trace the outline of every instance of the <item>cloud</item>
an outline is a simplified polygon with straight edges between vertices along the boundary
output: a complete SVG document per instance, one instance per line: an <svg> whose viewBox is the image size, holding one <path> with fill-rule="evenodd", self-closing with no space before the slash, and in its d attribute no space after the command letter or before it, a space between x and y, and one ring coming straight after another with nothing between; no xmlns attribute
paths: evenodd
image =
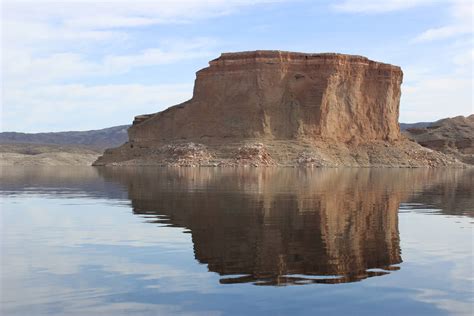
<svg viewBox="0 0 474 316"><path fill-rule="evenodd" d="M64 80L78 80L88 77L100 77L127 73L135 68L168 64L197 58L213 56L213 50L216 40L208 38L196 38L170 41L165 41L159 46L167 49L156 47L148 48L129 55L109 54L104 56L99 60L88 60L86 55L71 52L65 53L55 53L45 56L34 56L32 52L16 49L6 50L3 57L3 74L8 87L21 85L42 84Z"/></svg>
<svg viewBox="0 0 474 316"><path fill-rule="evenodd" d="M472 102L472 78L460 77L451 74L444 76L434 76L429 73L426 78L418 80L408 85L404 85L402 89L402 96L401 117L400 121L404 122L431 121L446 117L452 117L460 115L468 115L473 113Z"/></svg>
<svg viewBox="0 0 474 316"><path fill-rule="evenodd" d="M281 0L257 0L253 1L243 0L162 0L158 1L144 0L133 1L131 0L105 1L74 0L65 2L33 1L19 1L5 0L2 4L2 16L3 36L2 43L5 50L14 47L27 48L34 51L62 49L64 42L78 45L77 41L127 40L127 29L164 24L176 24L189 23L233 13L242 8L262 4L283 1Z"/></svg>
<svg viewBox="0 0 474 316"><path fill-rule="evenodd" d="M27 50L8 50L3 53L2 92L2 110L0 114L2 131L23 131L27 132L56 131L67 129L87 130L127 123L137 114L160 111L167 107L184 101L190 98L192 93L192 83L164 85L142 85L130 83L121 85L95 84L87 84L88 80L107 82L108 77L127 73L137 68L164 65L197 58L211 56L214 40L206 38L184 40L164 41L161 48L148 48L132 54L105 55L98 61L87 60L87 55L76 53L56 53L44 56L35 56ZM72 85L64 82L77 82Z"/></svg>
<svg viewBox="0 0 474 316"><path fill-rule="evenodd" d="M465 34L473 31L468 27L456 25L447 26L436 28L429 29L425 31L416 37L415 41L419 42L435 40L449 38L461 34Z"/></svg>
<svg viewBox="0 0 474 316"><path fill-rule="evenodd" d="M217 44L215 40L208 38L199 38L185 41L180 41L172 43L168 42L167 44L161 46L168 46L167 50L159 48L149 48L142 51L138 54L113 56L104 56L103 65L104 71L109 72L119 71L122 72L127 71L132 68L156 65L169 64L183 60L204 57L209 57L213 55L212 48Z"/></svg>
<svg viewBox="0 0 474 316"><path fill-rule="evenodd" d="M278 2L283 0L162 0L158 1L150 0L119 0L111 1L71 0L66 3L45 1L19 1L5 0L3 5L4 13L4 18L16 20L22 18L48 23L52 22L56 26L68 28L77 28L94 29L111 28L132 27L155 24L186 23L232 13L241 8L255 5Z"/></svg>
<svg viewBox="0 0 474 316"><path fill-rule="evenodd" d="M345 0L337 4L333 5L333 8L338 11L354 13L361 13L374 14L383 13L402 10L412 8L417 6L437 3L440 1L432 0L386 0L382 1L378 0Z"/></svg>
<svg viewBox="0 0 474 316"><path fill-rule="evenodd" d="M4 0L2 4L2 109L1 113L2 130L14 130L31 131L64 129L73 126L78 129L96 128L113 124L129 122L134 115L144 112L156 111L185 100L190 97L192 90L190 81L175 85L136 85L132 78L124 85L107 85L107 77L126 74L137 68L165 65L215 56L216 39L196 36L191 38L179 37L159 32L149 27L176 24L182 25L233 13L246 7L281 1L277 0L137 0L94 1L90 0L52 1ZM152 29L154 33L152 40L149 33Z"/></svg>
<svg viewBox="0 0 474 316"><path fill-rule="evenodd" d="M136 114L148 113L151 109L158 111L187 100L192 96L192 84L141 85L137 84L98 85L88 86L81 84L54 84L50 85L30 86L26 89L22 87L4 90L3 99L4 104L10 104L15 106L4 107L2 113L3 131L24 131L28 132L57 131L64 130L65 126L72 126L68 129L84 130L129 123Z"/></svg>
<svg viewBox="0 0 474 316"><path fill-rule="evenodd" d="M401 114L400 122L430 121L460 115L469 115L474 113L472 98L474 93L474 89L472 71L474 67L474 50L472 47L473 39L456 40L455 42L447 44L435 59L435 64L431 61L425 62L416 58L413 63L404 67L404 84L402 85Z"/></svg>
<svg viewBox="0 0 474 316"><path fill-rule="evenodd" d="M473 27L473 4L471 0L450 0L451 6L449 9L451 18L449 24L442 26L429 29L416 36L414 42L421 42L445 39L461 35L472 34L474 30Z"/></svg>
<svg viewBox="0 0 474 316"><path fill-rule="evenodd" d="M414 42L421 42L448 38L459 35L468 34L473 33L473 4L472 0L449 0L445 1L435 0L387 0L383 1L375 0L345 0L332 6L336 10L341 12L371 14L378 14L404 10L421 6L436 5L442 5L448 9L451 21L448 24L431 28L423 32L415 37Z"/></svg>

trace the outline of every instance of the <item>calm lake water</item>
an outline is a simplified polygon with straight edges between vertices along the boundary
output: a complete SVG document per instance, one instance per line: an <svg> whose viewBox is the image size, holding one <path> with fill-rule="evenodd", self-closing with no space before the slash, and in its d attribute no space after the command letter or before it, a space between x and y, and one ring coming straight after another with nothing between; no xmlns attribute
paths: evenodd
<svg viewBox="0 0 474 316"><path fill-rule="evenodd" d="M3 168L0 177L1 214L1 315L269 315L471 315L473 311L474 170L324 169L235 169L201 168L161 169L152 168L106 169L68 167L51 169L33 168Z"/></svg>

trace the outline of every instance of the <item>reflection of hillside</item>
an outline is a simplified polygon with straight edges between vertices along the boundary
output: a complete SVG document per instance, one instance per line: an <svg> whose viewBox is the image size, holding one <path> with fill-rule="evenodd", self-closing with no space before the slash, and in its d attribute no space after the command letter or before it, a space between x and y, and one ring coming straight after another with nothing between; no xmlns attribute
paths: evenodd
<svg viewBox="0 0 474 316"><path fill-rule="evenodd" d="M432 207L440 210L443 214L450 215L458 215L474 217L474 169L469 169L465 170L453 170L449 172L440 173L435 181L430 182L424 186L422 190L418 190L410 199L409 202L419 204L421 208Z"/></svg>
<svg viewBox="0 0 474 316"><path fill-rule="evenodd" d="M122 172L104 171L106 177L119 178L122 183L127 184L135 214L157 215L155 222L188 228L191 232L197 261L208 265L209 270L223 275L222 283L253 282L260 284L281 284L314 282L335 283L353 281L388 272L366 270L375 268L394 269L389 266L401 262L399 243L397 213L401 196L394 188L394 183L386 173L367 170L338 170L316 171L283 169L218 171L206 169L179 169L170 171L146 172L131 172L129 178Z"/></svg>
<svg viewBox="0 0 474 316"><path fill-rule="evenodd" d="M49 167L39 166L17 167L5 166L0 169L0 194L40 194L56 196L70 195L93 197L123 198L123 190L120 189L117 184L105 183L94 168L77 166L73 167Z"/></svg>

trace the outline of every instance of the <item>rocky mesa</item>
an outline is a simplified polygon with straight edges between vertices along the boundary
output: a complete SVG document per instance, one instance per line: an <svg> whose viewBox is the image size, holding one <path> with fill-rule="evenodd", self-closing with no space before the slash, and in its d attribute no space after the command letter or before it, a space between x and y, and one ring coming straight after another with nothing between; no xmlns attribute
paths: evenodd
<svg viewBox="0 0 474 316"><path fill-rule="evenodd" d="M120 147L108 150L96 161L94 165L166 165L189 166L280 165L289 166L300 165L323 166L396 166L409 167L459 165L458 161L441 153L430 150L410 141L401 135L398 122L400 97L403 74L399 67L370 60L365 57L332 53L312 54L277 51L254 51L234 53L223 53L220 57L209 62L209 66L197 72L192 99L158 113L137 116L128 131L129 141Z"/></svg>

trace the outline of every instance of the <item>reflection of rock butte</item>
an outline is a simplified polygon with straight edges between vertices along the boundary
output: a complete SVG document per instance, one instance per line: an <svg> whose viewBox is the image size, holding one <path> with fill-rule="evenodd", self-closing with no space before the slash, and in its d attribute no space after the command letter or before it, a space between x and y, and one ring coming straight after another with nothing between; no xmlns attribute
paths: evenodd
<svg viewBox="0 0 474 316"><path fill-rule="evenodd" d="M173 176L145 174L128 178L122 173L116 173L127 186L135 214L159 215L157 222L190 229L192 235L196 259L208 265L209 270L223 275L222 283L245 282L255 282L259 284L279 284L317 282L332 283L355 281L374 275L388 273L381 271L366 271L373 268L391 269L391 265L401 263L398 230L398 208L401 197L390 185L380 186L384 181L384 174L366 170L353 171L349 170L341 171L333 170L316 174L289 170L282 170L273 172L236 171L237 175L230 173L216 173L204 171L195 174L178 171ZM105 178L114 177L113 172L103 170ZM226 181L233 177L235 181Z"/></svg>
<svg viewBox="0 0 474 316"><path fill-rule="evenodd" d="M276 51L252 51L254 52L225 53L215 60L210 61L209 66L197 72L192 99L155 114L137 116L129 130L129 142L119 148L108 150L96 161L96 165L124 164L133 165L239 165L246 164L269 165L303 165L334 166L338 165L355 166L415 166L442 165L456 163L440 153L434 153L416 144L401 138L398 122L401 81L403 74L399 67L369 60L365 57L339 54L312 54ZM239 158L241 150L246 147L262 153L243 160ZM261 155L267 156L262 162Z"/></svg>

